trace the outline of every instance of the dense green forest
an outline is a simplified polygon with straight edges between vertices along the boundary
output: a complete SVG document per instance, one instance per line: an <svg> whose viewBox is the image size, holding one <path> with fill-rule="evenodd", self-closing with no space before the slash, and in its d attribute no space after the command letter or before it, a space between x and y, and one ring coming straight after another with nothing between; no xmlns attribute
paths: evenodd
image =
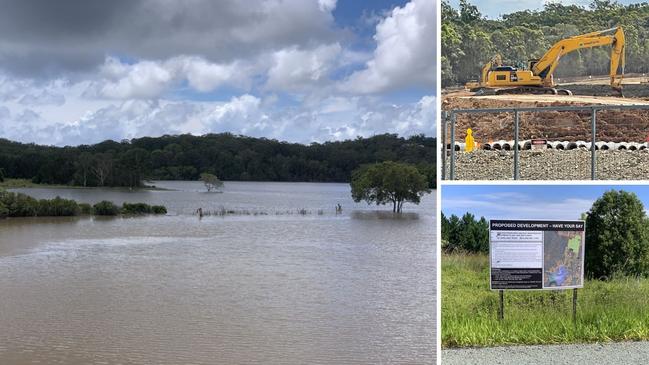
<svg viewBox="0 0 649 365"><path fill-rule="evenodd" d="M448 217L441 213L442 248L444 252L451 253L458 252L489 253L489 222L482 216L479 220L472 214L467 212L461 218L455 215Z"/></svg>
<svg viewBox="0 0 649 365"><path fill-rule="evenodd" d="M29 179L36 183L77 185L82 186L140 186L144 179L160 179L197 180L201 173L211 173L223 180L332 182L349 182L353 170L364 164L387 161L397 161L413 164L426 176L431 186L435 184L436 139L420 135L405 138L392 134L386 134L337 142L313 143L309 145L283 142L269 139L240 136L225 133L200 136L186 135L147 137L117 142L108 140L94 145L82 145L74 147L57 147L26 144L0 139L0 165L5 177Z"/></svg>
<svg viewBox="0 0 649 365"><path fill-rule="evenodd" d="M526 10L503 15L497 20L486 19L475 6L466 0L460 0L460 9L454 9L447 1L443 0L441 36L442 40L442 86L461 84L479 77L481 67L496 54L501 54L504 63L526 68L528 59L539 58L556 42L564 38L589 32L607 29L620 25L624 27L626 42L626 73L645 73L649 70L649 4L645 3L640 4L622 5L614 1L602 0L594 0L589 7L574 5L563 5L558 2L546 2L543 10L537 11ZM607 75L609 70L610 47L599 47L573 52L562 58L554 77L598 75ZM508 11L503 7L503 13Z"/></svg>

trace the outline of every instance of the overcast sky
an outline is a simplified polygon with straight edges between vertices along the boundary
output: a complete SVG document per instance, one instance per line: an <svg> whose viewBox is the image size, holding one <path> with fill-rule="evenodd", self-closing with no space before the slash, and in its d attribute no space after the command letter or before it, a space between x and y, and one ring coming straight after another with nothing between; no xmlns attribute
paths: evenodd
<svg viewBox="0 0 649 365"><path fill-rule="evenodd" d="M634 192L644 204L646 210L649 206L649 186L637 185L455 185L451 186L447 185L442 187L442 212L449 216L453 214L460 216L468 212L472 213L479 218L483 216L487 219L562 219L570 220L580 219L581 214L590 210L595 200L611 189Z"/></svg>
<svg viewBox="0 0 649 365"><path fill-rule="evenodd" d="M524 10L538 10L542 9L545 3L552 2L558 2L567 5L575 4L587 7L592 3L592 0L508 0L469 0L470 3L477 6L481 13L491 19L498 19L501 15ZM617 0L618 3L623 4L641 3L644 1L630 0ZM459 0L449 0L450 4L457 9L459 8Z"/></svg>
<svg viewBox="0 0 649 365"><path fill-rule="evenodd" d="M0 137L26 142L61 145L87 143L166 134L224 132L307 143L314 141L337 140L388 132L409 135L421 133L434 136L436 55L435 2L430 0L393 1L319 0L114 0L108 1L70 0L48 1L26 0L0 0Z"/></svg>

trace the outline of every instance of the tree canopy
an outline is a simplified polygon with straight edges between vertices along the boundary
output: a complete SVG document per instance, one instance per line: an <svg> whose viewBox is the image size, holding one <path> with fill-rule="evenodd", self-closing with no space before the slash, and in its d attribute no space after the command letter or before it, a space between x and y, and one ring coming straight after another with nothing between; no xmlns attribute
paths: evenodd
<svg viewBox="0 0 649 365"><path fill-rule="evenodd" d="M601 0L594 0L589 7L574 5L563 5L558 2L546 2L542 10L527 10L504 14L498 19L494 20L485 18L476 7L466 0L461 0L459 9L453 8L446 0L442 0L442 21L441 30L442 54L441 61L443 86L463 84L470 80L479 78L481 67L497 53L501 54L504 62L518 67L526 66L529 59L538 58L555 43L564 38L589 32L607 29L620 25L625 28L626 48L626 72L637 73L649 73L649 65L646 61L649 57L649 3L622 5L615 1ZM599 75L608 74L610 51L610 47L599 47L573 52L563 57L555 73L556 77Z"/></svg>
<svg viewBox="0 0 649 365"><path fill-rule="evenodd" d="M262 181L345 182L350 181L352 171L364 164L391 160L415 164L427 177L432 187L435 180L436 139L419 135L405 138L392 134L378 135L368 138L331 142L304 144L282 142L270 139L239 136L225 133L200 136L180 135L140 138L118 142L109 140L93 145L83 145L72 147L57 147L26 144L0 139L0 168L4 169L5 177L31 179L36 183L65 184L84 186L140 186L142 179L173 180L197 180L202 172L219 176L223 180Z"/></svg>
<svg viewBox="0 0 649 365"><path fill-rule="evenodd" d="M646 215L643 204L635 194L630 192L610 190L602 195L593 205L587 214L586 223L586 271L589 276L597 278L606 278L616 274L642 276L649 276L649 220Z"/></svg>
<svg viewBox="0 0 649 365"><path fill-rule="evenodd" d="M204 184L208 192L211 192L223 186L223 182L215 175L207 173L203 173L200 175L200 179Z"/></svg>
<svg viewBox="0 0 649 365"><path fill-rule="evenodd" d="M414 166L408 164L386 161L381 163L364 166L353 172L351 181L352 197L357 203L364 199L368 204L375 203L378 205L382 205L391 203L393 207L393 212L401 212L404 201L418 204L422 196L430 191L428 182L425 176Z"/></svg>
<svg viewBox="0 0 649 365"><path fill-rule="evenodd" d="M452 215L447 218L442 212L441 221L442 243L444 251L449 252L462 252L485 253L489 253L489 225L487 220L482 216L478 221L473 214L467 212L460 219L457 215Z"/></svg>

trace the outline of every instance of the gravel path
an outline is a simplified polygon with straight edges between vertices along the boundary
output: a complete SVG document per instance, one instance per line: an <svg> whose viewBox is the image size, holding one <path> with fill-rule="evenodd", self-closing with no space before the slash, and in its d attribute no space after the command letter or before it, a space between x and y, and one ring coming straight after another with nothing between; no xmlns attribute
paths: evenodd
<svg viewBox="0 0 649 365"><path fill-rule="evenodd" d="M464 365L479 364L509 365L530 364L568 365L587 364L649 364L649 342L623 342L621 343L591 344L561 345L533 346L519 346L465 349L450 349L442 351L442 365L449 365L460 364Z"/></svg>
<svg viewBox="0 0 649 365"><path fill-rule="evenodd" d="M543 151L521 151L519 157L520 179L525 180L589 180L591 176L591 155L589 150L578 149L566 151L548 149ZM456 151L455 180L513 180L513 151L489 151L479 150L469 153ZM597 178L601 180L619 180L623 179L632 180L649 179L649 149L640 151L597 151ZM447 179L450 163L450 157L447 157Z"/></svg>

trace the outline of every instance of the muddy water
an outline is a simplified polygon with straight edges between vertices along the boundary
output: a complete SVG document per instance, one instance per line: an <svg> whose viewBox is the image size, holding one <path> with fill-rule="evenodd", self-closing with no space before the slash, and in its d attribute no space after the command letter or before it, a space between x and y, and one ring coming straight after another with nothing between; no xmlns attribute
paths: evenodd
<svg viewBox="0 0 649 365"><path fill-rule="evenodd" d="M420 206L406 205L407 214L398 218L375 212L373 207L350 201L348 184L227 183L223 194L205 194L197 183L170 182L157 184L177 190L135 192L112 190L30 189L25 192L37 197L63 196L92 203L104 199L116 201L142 201L165 204L171 213L163 217L96 219L13 219L0 222L0 364L151 364L282 363L433 363L435 355L434 196L428 195ZM242 215L198 218L190 214L197 208L265 212L269 215ZM288 213L301 207L312 213L305 215ZM344 212L336 216L334 206L340 202Z"/></svg>

